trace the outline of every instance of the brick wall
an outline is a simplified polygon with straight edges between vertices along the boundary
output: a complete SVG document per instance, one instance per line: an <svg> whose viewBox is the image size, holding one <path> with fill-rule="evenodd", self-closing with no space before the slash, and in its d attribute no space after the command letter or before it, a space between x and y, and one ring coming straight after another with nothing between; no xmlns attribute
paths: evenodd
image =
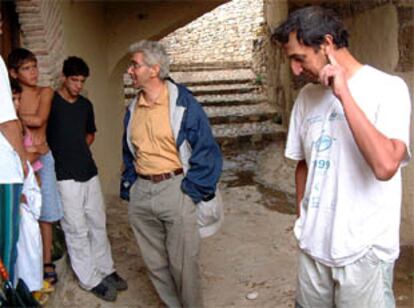
<svg viewBox="0 0 414 308"><path fill-rule="evenodd" d="M16 0L16 10L19 16L19 22L21 26L22 34L22 46L34 52L38 60L40 75L39 84L42 85L56 86L61 69L63 58L62 22L59 1L22 0Z"/></svg>

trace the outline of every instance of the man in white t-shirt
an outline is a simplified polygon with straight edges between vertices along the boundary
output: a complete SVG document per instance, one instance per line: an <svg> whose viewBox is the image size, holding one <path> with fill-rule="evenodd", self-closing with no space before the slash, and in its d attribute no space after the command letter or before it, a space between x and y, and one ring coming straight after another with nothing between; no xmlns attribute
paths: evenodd
<svg viewBox="0 0 414 308"><path fill-rule="evenodd" d="M22 137L13 103L7 69L2 58L0 56L0 257L10 275L11 280L13 281L14 271L14 266L17 256L17 245L19 226L19 208L23 179L23 168L26 173L28 167L24 164L26 155L23 146ZM1 33L1 22L0 24L0 35Z"/></svg>
<svg viewBox="0 0 414 308"><path fill-rule="evenodd" d="M280 43L288 57L293 75L301 75L310 81L299 93L292 111L285 156L298 162L295 174L298 214L294 230L299 246L298 282L296 300L296 307L395 307L392 287L392 276L394 263L399 253L399 234L401 199L401 167L407 163L411 156L409 149L409 134L411 102L406 84L400 79L358 62L348 50L348 34L341 21L332 11L314 6L295 11L274 31L273 38Z"/></svg>

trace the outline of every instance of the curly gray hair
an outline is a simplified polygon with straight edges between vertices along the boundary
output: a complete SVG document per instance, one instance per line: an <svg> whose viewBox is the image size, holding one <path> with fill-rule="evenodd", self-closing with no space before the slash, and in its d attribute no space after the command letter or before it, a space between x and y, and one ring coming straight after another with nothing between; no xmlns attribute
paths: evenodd
<svg viewBox="0 0 414 308"><path fill-rule="evenodd" d="M144 61L146 65L150 66L158 64L160 67L159 78L163 80L167 78L169 74L169 70L170 62L168 55L163 45L156 41L141 40L141 41L135 43L130 46L129 50L132 55L136 53L142 53L144 56Z"/></svg>

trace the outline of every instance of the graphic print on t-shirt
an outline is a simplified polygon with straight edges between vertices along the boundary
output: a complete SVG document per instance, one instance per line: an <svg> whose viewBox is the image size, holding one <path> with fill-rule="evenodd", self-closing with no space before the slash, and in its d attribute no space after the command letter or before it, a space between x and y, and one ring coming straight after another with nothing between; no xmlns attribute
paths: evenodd
<svg viewBox="0 0 414 308"><path fill-rule="evenodd" d="M302 201L300 215L295 223L294 232L300 248L320 262L328 266L343 266L354 262L371 248L378 258L386 262L393 262L399 255L399 235L401 200L402 193L400 169L389 181L379 181L366 161L357 144L343 112L341 102L337 101L330 89L317 84L308 84L300 92L292 110L285 153L285 157L298 161L305 160L308 167L307 181L305 192L306 202ZM400 77L392 76L365 65L347 81L352 97L370 122L386 137L403 141L408 149L402 164L403 167L410 158L410 119L411 105L408 87ZM328 168L325 172L319 170L316 166ZM329 160L329 166L325 163L318 160ZM319 207L312 207L308 204L319 205Z"/></svg>
<svg viewBox="0 0 414 308"><path fill-rule="evenodd" d="M329 108L333 110L325 114L329 115L325 118L321 115L313 115L306 120L307 125L306 130L309 131L305 134L310 137L305 139L305 142L310 142L311 151L311 155L309 175L306 192L303 202L304 208L318 208L322 206L325 209L333 209L336 204L334 196L334 192L336 192L335 169L333 165L336 157L339 155L338 141L335 137L335 127L342 124L345 118L343 113L338 111L334 102L331 102Z"/></svg>

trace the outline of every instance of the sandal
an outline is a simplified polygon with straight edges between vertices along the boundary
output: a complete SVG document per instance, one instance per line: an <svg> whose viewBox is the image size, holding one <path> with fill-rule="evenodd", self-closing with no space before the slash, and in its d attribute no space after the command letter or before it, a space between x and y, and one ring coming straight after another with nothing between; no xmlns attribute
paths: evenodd
<svg viewBox="0 0 414 308"><path fill-rule="evenodd" d="M50 281L46 280L43 280L43 286L41 290L40 291L44 293L51 293L55 291L55 288Z"/></svg>
<svg viewBox="0 0 414 308"><path fill-rule="evenodd" d="M53 285L57 283L58 281L58 277L56 272L55 271L56 265L52 263L45 263L44 265L44 269L47 268L52 268L52 271L44 271L44 279L48 281Z"/></svg>
<svg viewBox="0 0 414 308"><path fill-rule="evenodd" d="M43 306L45 305L49 298L49 295L40 291L36 291L32 292L32 294L33 296L40 305Z"/></svg>

